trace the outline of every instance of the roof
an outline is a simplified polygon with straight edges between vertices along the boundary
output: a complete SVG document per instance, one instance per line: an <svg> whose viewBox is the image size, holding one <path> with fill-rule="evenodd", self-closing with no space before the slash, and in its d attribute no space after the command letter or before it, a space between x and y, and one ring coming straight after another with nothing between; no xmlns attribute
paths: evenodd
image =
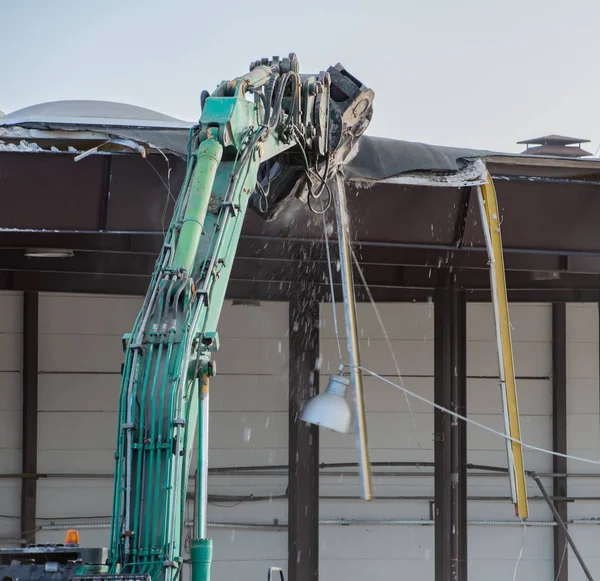
<svg viewBox="0 0 600 581"><path fill-rule="evenodd" d="M531 155L541 155L563 157L576 158L592 156L592 153L585 150L580 147L568 146L549 144L542 145L528 148L524 153Z"/></svg>
<svg viewBox="0 0 600 581"><path fill-rule="evenodd" d="M191 123L137 106L114 102L70 100L44 103L19 110L0 118L0 149L43 152L50 150L50 146L65 152L82 153L100 145L98 154L127 150L150 148L186 159ZM493 152L486 150L440 146L378 137L362 136L355 157L345 166L346 179L356 182L373 182L388 181L416 185L450 185L454 187L482 183L481 165L478 160L489 157L539 157L526 152L522 154Z"/></svg>
<svg viewBox="0 0 600 581"><path fill-rule="evenodd" d="M129 126L175 128L189 128L191 124L155 111L141 107L117 102L90 100L66 100L37 104L23 108L4 116L0 122L1 125L48 124L118 126Z"/></svg>
<svg viewBox="0 0 600 581"><path fill-rule="evenodd" d="M531 139L517 142L519 144L524 144L545 145L543 144L564 145L586 143L590 143L590 140L578 138L564 136L553 134L548 135Z"/></svg>
<svg viewBox="0 0 600 581"><path fill-rule="evenodd" d="M489 273L475 187L486 167L494 178L501 210L507 284L510 300L598 300L597 274L600 270L600 237L596 217L600 209L600 160L503 153L448 147L366 136L360 139L355 157L345 166L353 242L375 300L429 300L434 289L447 283L450 270L457 288L469 289L469 300L489 300ZM49 108L0 119L0 200L4 209L0 223L0 289L11 290L144 294L163 240L163 226L170 221L173 204L164 201L178 195L185 174L189 123L181 122L185 127L160 126L166 115L120 104L111 109L95 101L83 107L62 104L52 112L62 122L52 121ZM328 300L327 267L322 220L310 212L300 200L293 198L288 209L269 223L252 211L246 216L228 291L228 297L261 300L289 300L293 296ZM68 258L31 257L30 249L69 249Z"/></svg>

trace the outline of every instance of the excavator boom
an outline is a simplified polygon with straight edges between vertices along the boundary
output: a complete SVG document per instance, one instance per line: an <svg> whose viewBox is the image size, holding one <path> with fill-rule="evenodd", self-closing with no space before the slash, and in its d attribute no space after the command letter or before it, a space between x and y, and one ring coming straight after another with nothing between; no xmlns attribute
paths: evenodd
<svg viewBox="0 0 600 581"><path fill-rule="evenodd" d="M209 400L209 381L217 373L213 356L219 346L217 327L246 212L250 206L267 220L273 220L293 195L307 203L315 213L328 206L332 194L328 183L340 170L370 121L374 94L339 65L317 75L300 75L295 54L285 58L264 59L252 64L247 75L221 83L213 94L202 93L202 114L198 124L191 129L186 174L143 305L131 333L125 336L115 460L113 508L109 553L82 550L76 545L64 549L69 555L60 557L50 573L46 568L49 554L33 547L10 553L10 564L0 560L0 576L23 581L51 574L54 580L123 579L173 581L181 575L183 559L183 524L194 439L198 432L198 475L196 524L191 545L192 581L208 581L213 547L206 531ZM25 567L24 562L40 564L37 570Z"/></svg>

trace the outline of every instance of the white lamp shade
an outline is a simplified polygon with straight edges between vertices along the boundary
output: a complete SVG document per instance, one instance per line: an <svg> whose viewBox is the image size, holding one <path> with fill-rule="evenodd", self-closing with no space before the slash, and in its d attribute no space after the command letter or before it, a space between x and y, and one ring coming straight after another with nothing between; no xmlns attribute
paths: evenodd
<svg viewBox="0 0 600 581"><path fill-rule="evenodd" d="M326 391L316 396L306 404L300 416L302 420L308 423L317 425L333 431L344 433L350 433L352 430L352 411L348 402L345 397L345 393L350 381L342 376L332 376Z"/></svg>

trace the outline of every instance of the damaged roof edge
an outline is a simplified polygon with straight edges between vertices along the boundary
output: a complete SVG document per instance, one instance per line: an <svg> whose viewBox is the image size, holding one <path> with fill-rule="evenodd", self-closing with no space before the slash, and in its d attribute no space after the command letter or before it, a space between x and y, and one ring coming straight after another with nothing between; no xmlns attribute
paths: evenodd
<svg viewBox="0 0 600 581"><path fill-rule="evenodd" d="M115 140L126 140L133 142L149 152L155 151L186 158L190 129L193 124L141 108L120 104L97 102L66 102L44 104L41 112L36 106L0 117L0 151L39 152L60 153L59 143L65 153L83 153L104 142L104 152L102 147L92 153L126 153L140 148L115 147ZM442 146L377 137L363 136L359 141L356 154L347 164L344 171L346 179L353 182L362 182L366 185L376 182L387 182L403 184L458 187L481 183L482 169L476 162L480 160L501 164L579 168L600 168L600 159L574 159ZM67 116L67 108L74 103L78 105L73 116ZM98 117L100 109L107 114L106 118Z"/></svg>

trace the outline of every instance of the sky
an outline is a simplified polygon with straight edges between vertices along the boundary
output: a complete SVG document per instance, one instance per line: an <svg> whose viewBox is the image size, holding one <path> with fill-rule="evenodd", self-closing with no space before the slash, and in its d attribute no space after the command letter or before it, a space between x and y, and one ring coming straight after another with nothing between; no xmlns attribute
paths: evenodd
<svg viewBox="0 0 600 581"><path fill-rule="evenodd" d="M145 107L192 122L199 117L201 90L213 90L220 81L244 74L252 60L296 52L302 73L317 73L339 62L375 92L374 116L368 134L426 143L514 152L522 150L517 141L554 133L592 140L585 148L594 153L600 144L600 68L598 64L600 11L599 0L385 0L320 0L316 2L266 2L262 0L0 0L0 55L0 110L6 113L40 102L73 99L117 101Z"/></svg>

